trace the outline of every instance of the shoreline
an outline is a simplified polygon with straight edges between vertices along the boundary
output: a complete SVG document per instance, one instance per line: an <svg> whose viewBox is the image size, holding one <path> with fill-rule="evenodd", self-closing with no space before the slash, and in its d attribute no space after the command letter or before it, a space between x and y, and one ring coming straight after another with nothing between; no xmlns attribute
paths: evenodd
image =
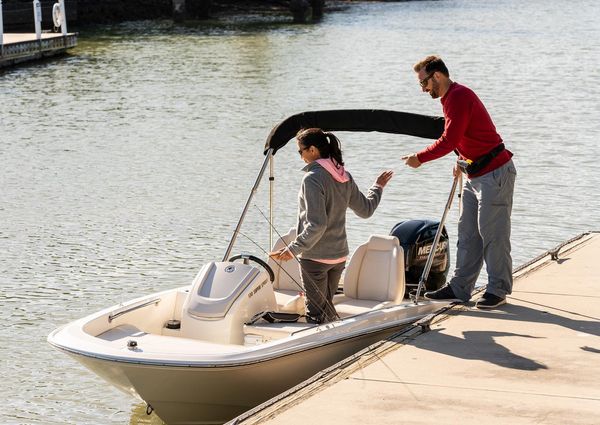
<svg viewBox="0 0 600 425"><path fill-rule="evenodd" d="M82 28L99 25L106 25L149 20L161 20L170 19L182 23L197 23L244 18L261 20L263 18L294 21L294 15L290 7L290 1L278 0L252 0L248 1L230 0L212 1L208 8L199 1L195 3L188 3L188 11L179 17L174 8L174 0L131 0L127 1L117 0L66 0L66 7L67 23L69 27ZM4 32L34 32L34 27L30 4L22 1L3 5L4 23ZM326 0L323 11L324 15L346 9L359 2L352 0ZM42 31L52 31L52 14L53 0L41 0L42 14ZM310 7L307 11L308 18L303 22L318 22L319 17L311 18Z"/></svg>

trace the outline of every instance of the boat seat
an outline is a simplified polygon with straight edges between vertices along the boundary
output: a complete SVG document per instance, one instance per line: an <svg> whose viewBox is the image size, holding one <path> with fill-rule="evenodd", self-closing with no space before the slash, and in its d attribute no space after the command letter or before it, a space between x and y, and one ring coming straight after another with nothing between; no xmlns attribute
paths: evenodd
<svg viewBox="0 0 600 425"><path fill-rule="evenodd" d="M294 313L305 314L305 309L304 302L299 302L298 298L299 293L303 291L300 274L300 268L299 264L295 259L279 262L269 258L267 262L274 272L275 277L273 285L276 301L280 311ZM287 234L281 236L272 247L272 251L278 250L288 245L291 241L295 239L297 233L295 228L291 228Z"/></svg>
<svg viewBox="0 0 600 425"><path fill-rule="evenodd" d="M340 317L346 317L401 303L403 299L405 290L404 257L403 251L397 238L393 236L372 235L367 242L359 246L353 254L347 266L344 278L344 294L334 295L333 302Z"/></svg>

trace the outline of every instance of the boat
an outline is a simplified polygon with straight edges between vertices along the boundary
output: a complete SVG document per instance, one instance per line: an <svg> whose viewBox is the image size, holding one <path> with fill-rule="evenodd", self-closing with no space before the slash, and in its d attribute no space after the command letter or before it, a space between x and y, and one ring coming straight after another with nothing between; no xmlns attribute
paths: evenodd
<svg viewBox="0 0 600 425"><path fill-rule="evenodd" d="M317 127L330 131L374 131L402 134L434 139L443 132L443 118L394 111L358 110L311 111L291 116L272 129L264 147L265 158L223 258L203 265L190 284L137 298L92 314L56 329L48 337L48 342L57 349L68 354L112 385L147 404L147 413L154 412L168 424L204 424L223 423L303 381L326 368L398 331L403 326L414 322L447 306L446 302L406 298L407 253L396 236L375 234L353 251L343 278L343 286L333 298L339 319L325 324L308 323L303 317L305 307L298 262L277 263L263 252L264 257L249 254L231 255L252 198L275 154L287 144L300 128ZM273 251L295 238L295 228L283 235L274 235L272 225L270 229ZM274 184L272 165L269 181L271 192Z"/></svg>

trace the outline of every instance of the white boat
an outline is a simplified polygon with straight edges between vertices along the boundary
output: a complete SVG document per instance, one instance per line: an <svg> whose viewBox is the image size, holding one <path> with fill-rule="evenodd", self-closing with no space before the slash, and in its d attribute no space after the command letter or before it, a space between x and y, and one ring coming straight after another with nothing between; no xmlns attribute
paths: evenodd
<svg viewBox="0 0 600 425"><path fill-rule="evenodd" d="M350 111L324 111L299 114L284 121L271 132L265 148L266 158L223 259L205 264L190 285L144 296L90 315L53 331L48 338L50 344L67 353L114 386L148 403L148 412L154 410L167 424L222 423L299 383L325 368L397 331L400 327L444 308L448 303L405 299L405 255L397 237L386 235L373 235L353 252L343 279L343 291L333 297L339 320L319 325L307 323L302 319L295 322L269 322L260 318L263 312L282 312L303 315L304 306L298 262L292 261L278 264L271 259L264 261L252 255L229 257L251 200L273 155L291 139L299 128L313 126L331 130L382 131L434 138L442 132L438 118L388 111L354 110ZM296 235L294 229L272 244L276 250Z"/></svg>

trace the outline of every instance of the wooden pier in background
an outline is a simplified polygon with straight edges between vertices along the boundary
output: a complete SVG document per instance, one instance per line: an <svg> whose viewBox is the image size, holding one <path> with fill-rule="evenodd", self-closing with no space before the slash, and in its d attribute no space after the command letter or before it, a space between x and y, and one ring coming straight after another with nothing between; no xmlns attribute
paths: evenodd
<svg viewBox="0 0 600 425"><path fill-rule="evenodd" d="M32 0L32 9L35 33L5 33L4 28L2 0L0 0L0 68L11 66L24 62L40 59L65 53L67 49L77 46L77 33L67 33L67 23L65 7L65 0L58 0L52 7L52 23L55 31L42 31L42 8L40 0Z"/></svg>
<svg viewBox="0 0 600 425"><path fill-rule="evenodd" d="M77 42L77 33L68 33L64 35L61 33L42 33L40 39L37 38L35 33L3 33L3 42L0 46L0 68L3 68L27 61L36 60L65 53L69 49L76 46Z"/></svg>

